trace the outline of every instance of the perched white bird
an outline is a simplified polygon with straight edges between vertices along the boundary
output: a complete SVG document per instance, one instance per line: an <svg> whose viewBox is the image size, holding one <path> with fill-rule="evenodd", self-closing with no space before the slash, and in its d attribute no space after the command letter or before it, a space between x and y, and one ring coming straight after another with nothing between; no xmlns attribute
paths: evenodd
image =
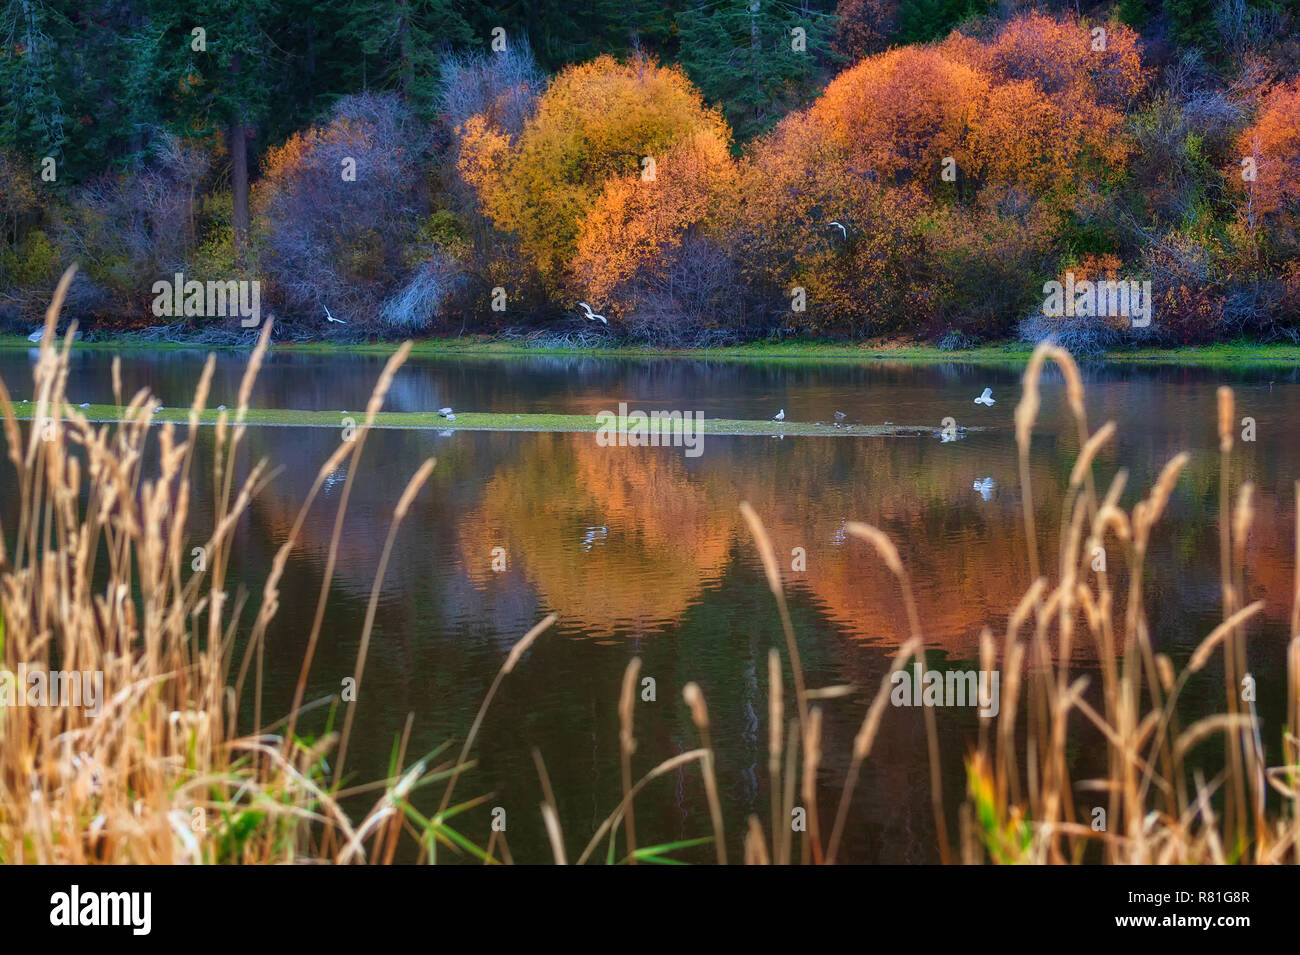
<svg viewBox="0 0 1300 955"><path fill-rule="evenodd" d="M584 302L580 302L579 305L585 311L586 315L585 317L590 320L598 320L603 324L608 325L607 319L602 315L593 312L589 305Z"/></svg>
<svg viewBox="0 0 1300 955"><path fill-rule="evenodd" d="M80 408L85 409L90 407L90 404L88 402L84 402L79 405Z"/></svg>
<svg viewBox="0 0 1300 955"><path fill-rule="evenodd" d="M446 417L453 413L453 409L449 407L443 407L438 410L437 414L441 416Z"/></svg>
<svg viewBox="0 0 1300 955"><path fill-rule="evenodd" d="M456 415L453 413L449 413L445 416L445 420L450 422L456 420Z"/></svg>
<svg viewBox="0 0 1300 955"><path fill-rule="evenodd" d="M840 229L845 240L847 239L847 231L844 225L837 221L831 221L828 225L834 226Z"/></svg>
<svg viewBox="0 0 1300 955"><path fill-rule="evenodd" d="M785 409L781 409L773 418L773 420L778 421L783 421L785 417L784 410Z"/></svg>
<svg viewBox="0 0 1300 955"><path fill-rule="evenodd" d="M216 410L220 411L224 411L227 410L226 406L223 404L218 406Z"/></svg>
<svg viewBox="0 0 1300 955"><path fill-rule="evenodd" d="M335 318L330 312L327 306L323 305L328 322L343 324L349 324L344 320Z"/></svg>
<svg viewBox="0 0 1300 955"><path fill-rule="evenodd" d="M992 477L985 477L984 479L973 482L973 489L978 492L985 501L990 500L995 484Z"/></svg>
<svg viewBox="0 0 1300 955"><path fill-rule="evenodd" d="M974 403L981 404L990 407L995 404L995 400L992 396L991 388L986 387L981 395L974 399Z"/></svg>

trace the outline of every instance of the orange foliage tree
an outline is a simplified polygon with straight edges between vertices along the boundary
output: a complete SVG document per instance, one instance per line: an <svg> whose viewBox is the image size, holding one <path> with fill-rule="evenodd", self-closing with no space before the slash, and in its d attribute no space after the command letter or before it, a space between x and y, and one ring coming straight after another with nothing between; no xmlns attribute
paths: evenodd
<svg viewBox="0 0 1300 955"><path fill-rule="evenodd" d="M1226 173L1230 181L1237 183L1241 224L1252 241L1262 241L1273 251L1296 246L1300 232L1300 80L1294 80L1273 90L1265 99L1254 123L1240 134L1237 145L1243 164L1231 167Z"/></svg>
<svg viewBox="0 0 1300 955"><path fill-rule="evenodd" d="M574 288L616 317L666 310L671 313L658 318L679 323L700 318L698 311L720 305L729 271L717 255L718 243L713 241L720 213L734 203L737 175L726 144L711 128L698 131L669 149L656 164L654 177L635 175L610 179L580 225L571 271ZM704 240L712 243L715 260L708 274L695 273ZM673 329L654 329L661 336Z"/></svg>
<svg viewBox="0 0 1300 955"><path fill-rule="evenodd" d="M1082 194L1107 186L1128 158L1123 112L1146 83L1133 32L1124 26L1107 26L1104 33L1034 14L1012 21L988 42L957 34L936 46L899 48L868 58L835 77L819 100L759 142L744 166L743 211L734 227L748 273L788 295L796 285L807 292L806 312L791 310L790 324L812 329L839 327L875 332L962 320L972 331L990 333L1033 300L1034 290L1051 271L1061 223Z"/></svg>

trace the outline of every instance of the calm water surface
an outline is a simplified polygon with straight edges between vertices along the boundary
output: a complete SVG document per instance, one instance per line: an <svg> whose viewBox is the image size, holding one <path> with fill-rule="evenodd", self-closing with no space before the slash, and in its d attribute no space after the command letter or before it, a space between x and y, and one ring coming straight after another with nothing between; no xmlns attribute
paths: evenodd
<svg viewBox="0 0 1300 955"><path fill-rule="evenodd" d="M874 523L893 536L911 573L934 666L978 667L978 633L987 623L1000 635L1029 578L1012 426L1020 373L1016 368L840 362L802 363L532 357L513 359L413 359L399 372L388 409L591 413L619 406L703 412L706 417L829 421L837 409L851 422L938 426L944 417L984 429L947 444L935 438L706 437L698 459L671 448L602 448L592 434L373 432L359 466L308 698L333 694L351 673L370 589L396 496L425 456L437 456L437 468L400 532L384 585L348 765L359 778L383 776L394 740L413 713L412 755L463 737L507 649L548 611L560 618L500 689L475 748L480 764L457 786L460 796L493 793L488 805L507 808L509 842L517 860L548 858L532 749L541 751L555 790L571 859L620 799L617 703L622 671L633 654L656 683L657 701L638 704L636 773L698 744L680 695L692 679L704 689L711 714L731 855L751 811L767 823L767 651L783 645L780 624L738 504L748 500L763 518L782 559L808 686L856 686L849 697L826 702L820 799L823 819L834 813L854 732L907 627L896 583L864 545L844 533L849 519ZM1237 390L1238 415L1255 418L1257 441L1238 444L1233 480L1257 485L1249 596L1268 602L1249 644L1269 746L1280 736L1285 635L1292 581L1294 480L1300 476L1300 373L1288 366L1236 371L1085 365L1090 424L1115 419L1120 432L1095 469L1103 488L1120 466L1129 469L1128 507L1178 450L1193 454L1152 548L1147 596L1159 649L1182 662L1219 615L1215 387L1228 382ZM867 862L934 861L936 854L921 711L891 709L857 791L846 835L846 859ZM252 428L246 446L284 467L242 526L230 575L255 598L320 464L339 441L333 429ZM287 709L313 614L342 480L334 478L310 516L267 651L266 712ZM383 364L381 357L271 355L254 395L254 406L360 411ZM1057 547L1061 494L1077 448L1059 377L1048 375L1031 464L1045 564ZM642 844L709 835L707 806L696 768L652 782L636 806ZM147 386L168 406L188 404L203 353L121 353L126 391ZM947 803L954 807L964 789L962 763L979 730L973 710L938 710ZM69 395L76 401L111 401L110 354L89 350L75 357ZM0 350L0 375L15 397L29 397L31 354ZM234 405L244 356L221 354L210 404ZM1220 706L1223 676L1210 669L1188 691L1194 706ZM1078 746L1071 772L1077 780L1105 770L1102 747ZM486 838L486 806L461 827ZM193 537L208 530L211 506L201 500ZM1074 653L1079 674L1095 666L1086 645ZM998 401L991 409L971 401L987 385ZM793 549L806 552L806 569L792 570ZM497 547L506 551L506 570L492 569ZM711 859L708 847L686 858Z"/></svg>

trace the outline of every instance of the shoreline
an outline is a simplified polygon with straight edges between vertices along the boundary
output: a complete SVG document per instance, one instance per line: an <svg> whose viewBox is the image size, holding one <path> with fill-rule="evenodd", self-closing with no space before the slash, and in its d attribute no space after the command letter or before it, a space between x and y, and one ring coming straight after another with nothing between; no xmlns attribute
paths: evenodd
<svg viewBox="0 0 1300 955"><path fill-rule="evenodd" d="M1017 341L946 350L927 344L883 342L844 343L825 341L756 342L713 348L660 348L632 345L600 345L585 347L566 345L530 345L514 340L479 335L472 338L424 338L412 340L411 356L433 358L579 357L740 361L850 361L873 362L997 364L1025 365L1033 351L1032 346ZM1300 363L1300 344L1237 342L1193 346L1149 347L1113 350L1079 360L1143 364L1242 365ZM77 350L151 352L197 351L204 352L251 351L255 344L207 344L200 342L152 342L139 340L129 335L75 343ZM288 354L347 354L388 356L401 345L400 339L354 343L325 341L273 343L271 351ZM18 335L0 335L0 350L32 349L39 346Z"/></svg>

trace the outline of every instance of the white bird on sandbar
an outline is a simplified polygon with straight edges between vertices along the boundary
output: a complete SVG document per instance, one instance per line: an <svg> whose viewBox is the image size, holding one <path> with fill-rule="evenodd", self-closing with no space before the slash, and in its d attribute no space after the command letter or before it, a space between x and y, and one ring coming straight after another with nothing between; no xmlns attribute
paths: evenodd
<svg viewBox="0 0 1300 955"><path fill-rule="evenodd" d="M785 417L784 410L785 409L781 409L773 418L773 420L778 421L783 421Z"/></svg>

